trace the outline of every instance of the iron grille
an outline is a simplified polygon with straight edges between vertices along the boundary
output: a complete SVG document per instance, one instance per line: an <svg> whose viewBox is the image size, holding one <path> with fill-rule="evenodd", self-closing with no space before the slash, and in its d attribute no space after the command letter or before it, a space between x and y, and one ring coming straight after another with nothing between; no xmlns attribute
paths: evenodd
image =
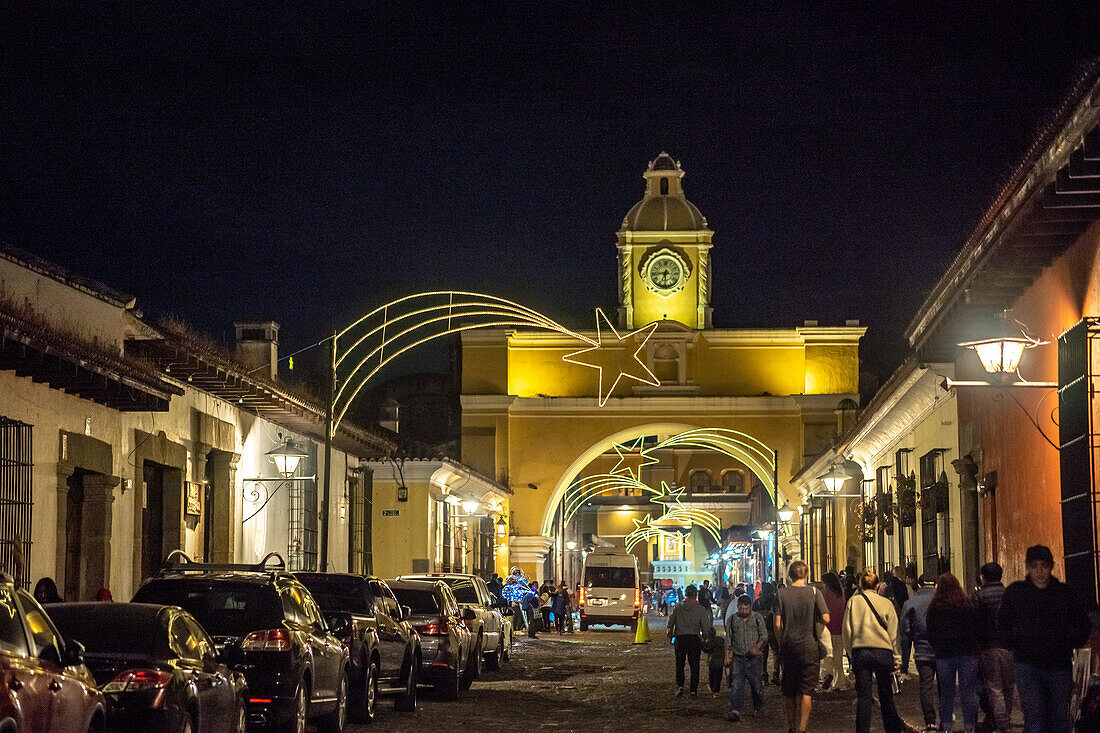
<svg viewBox="0 0 1100 733"><path fill-rule="evenodd" d="M0 569L12 575L18 583L25 585L26 580L32 577L30 565L31 550L33 457L32 452L32 425L0 416ZM15 564L14 555L17 537L22 538L21 547L24 563L21 574Z"/></svg>
<svg viewBox="0 0 1100 733"><path fill-rule="evenodd" d="M1095 350L1095 339L1100 333L1100 319L1084 319L1058 337L1059 445L1063 540L1066 579L1094 608L1097 604L1100 569L1098 562L1098 515L1097 469L1100 457L1096 428L1098 404L1093 401L1098 373L1096 361L1100 356Z"/></svg>
<svg viewBox="0 0 1100 733"><path fill-rule="evenodd" d="M288 549L289 569L293 571L317 571L318 530L317 493L316 480L299 480L289 482L289 545Z"/></svg>

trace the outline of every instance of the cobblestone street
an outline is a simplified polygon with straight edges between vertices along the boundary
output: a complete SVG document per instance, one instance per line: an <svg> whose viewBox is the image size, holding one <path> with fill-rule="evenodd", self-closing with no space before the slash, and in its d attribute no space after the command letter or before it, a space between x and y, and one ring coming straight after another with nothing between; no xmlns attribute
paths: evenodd
<svg viewBox="0 0 1100 733"><path fill-rule="evenodd" d="M759 719L749 717L736 725L725 721L729 689L724 687L719 699L706 690L705 668L698 698L673 698L673 651L666 641L663 618L651 617L652 643L635 646L629 630L599 630L571 635L541 634L537 640L517 636L512 659L498 672L487 672L456 702L439 701L425 687L416 714L395 713L389 700L381 701L376 728L389 731L464 731L517 726L525 730L536 729L567 731L648 731L720 726L742 731L785 731L786 725L777 686L765 687L766 715ZM823 693L816 698L810 729L816 731L854 731L854 693ZM920 725L916 679L903 685L899 708L905 721ZM873 729L882 730L877 709ZM355 731L371 730L367 726L351 728Z"/></svg>

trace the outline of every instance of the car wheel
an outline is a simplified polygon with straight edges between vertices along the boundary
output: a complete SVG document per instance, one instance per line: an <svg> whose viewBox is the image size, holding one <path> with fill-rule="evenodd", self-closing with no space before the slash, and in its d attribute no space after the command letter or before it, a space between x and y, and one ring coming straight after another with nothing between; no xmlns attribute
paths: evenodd
<svg viewBox="0 0 1100 733"><path fill-rule="evenodd" d="M476 647L467 660L467 665L460 683L463 690L469 689L472 685L473 681L480 675L482 656L482 649L480 638Z"/></svg>
<svg viewBox="0 0 1100 733"><path fill-rule="evenodd" d="M371 662L365 662L362 669L363 680L356 687L349 701L349 713L355 722L366 723L371 722L375 719L378 682L378 670L376 665Z"/></svg>
<svg viewBox="0 0 1100 733"><path fill-rule="evenodd" d="M343 733L347 717L347 700L348 684L346 668L342 673L336 689L336 708L319 720L317 728L320 733Z"/></svg>
<svg viewBox="0 0 1100 733"><path fill-rule="evenodd" d="M305 733L308 709L307 696L306 688L304 682L300 682L294 694L294 708L290 719L285 729L289 733Z"/></svg>
<svg viewBox="0 0 1100 733"><path fill-rule="evenodd" d="M247 733L247 714L246 705L243 700L238 700L236 715L236 722L233 728L233 733Z"/></svg>
<svg viewBox="0 0 1100 733"><path fill-rule="evenodd" d="M415 712L417 703L417 692L419 677L420 664L415 656L411 658L409 671L405 691L398 695L395 699L394 709L401 712Z"/></svg>
<svg viewBox="0 0 1100 733"><path fill-rule="evenodd" d="M485 657L485 667L491 671L499 670L503 658L504 650L504 646L503 631L498 636L498 644L496 650Z"/></svg>
<svg viewBox="0 0 1100 733"><path fill-rule="evenodd" d="M458 698L460 687L460 675L458 663L456 661L456 665L447 677L436 684L436 690L439 697L444 700L454 700Z"/></svg>

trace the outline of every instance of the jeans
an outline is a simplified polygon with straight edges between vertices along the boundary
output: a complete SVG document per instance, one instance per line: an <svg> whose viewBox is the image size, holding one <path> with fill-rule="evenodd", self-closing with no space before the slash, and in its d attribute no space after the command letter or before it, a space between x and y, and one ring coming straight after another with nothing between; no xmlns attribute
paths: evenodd
<svg viewBox="0 0 1100 733"><path fill-rule="evenodd" d="M534 638L536 637L536 618L537 612L534 608L525 609L525 617L529 637Z"/></svg>
<svg viewBox="0 0 1100 733"><path fill-rule="evenodd" d="M1013 654L1010 650L1001 648L989 648L980 652L980 666L983 683L993 721L998 731L1006 731L1010 728L1014 688Z"/></svg>
<svg viewBox="0 0 1100 733"><path fill-rule="evenodd" d="M684 688L685 676L683 666L686 659L690 668L690 692L696 692L698 687L700 670L701 641L698 635L677 635L674 642L676 665L676 684L678 688Z"/></svg>
<svg viewBox="0 0 1100 733"><path fill-rule="evenodd" d="M919 690L920 702L925 726L935 725L937 721L938 694L937 689L937 667L935 659L926 659L916 658L914 660L919 680Z"/></svg>
<svg viewBox="0 0 1100 733"><path fill-rule="evenodd" d="M764 706L764 700L762 688L762 674L763 662L761 656L738 656L734 655L731 662L730 699L730 710L739 713L742 707L743 687L746 681L749 685L755 710L762 710Z"/></svg>
<svg viewBox="0 0 1100 733"><path fill-rule="evenodd" d="M893 691L894 656L891 650L876 648L853 648L851 657L852 667L856 680L855 684L857 696L856 729L857 733L870 733L874 690L872 676L878 691L884 730L888 733L900 733L904 727L896 708Z"/></svg>
<svg viewBox="0 0 1100 733"><path fill-rule="evenodd" d="M1015 662L1015 679L1024 716L1024 733L1066 733L1070 730L1069 707L1072 691L1072 670L1068 668L1054 670L1040 669L1024 663Z"/></svg>
<svg viewBox="0 0 1100 733"><path fill-rule="evenodd" d="M937 659L937 675L939 679L940 705L940 724L943 729L948 731L952 730L956 689L956 675L958 679L958 690L965 729L970 730L976 729L978 706L977 683L979 661L977 655L964 655L960 656Z"/></svg>
<svg viewBox="0 0 1100 733"><path fill-rule="evenodd" d="M709 668L709 688L713 693L717 693L720 691L724 672L724 667L718 666L719 667L711 666Z"/></svg>
<svg viewBox="0 0 1100 733"><path fill-rule="evenodd" d="M911 640L903 638L900 641L902 661L900 672L904 674L908 674L913 645Z"/></svg>

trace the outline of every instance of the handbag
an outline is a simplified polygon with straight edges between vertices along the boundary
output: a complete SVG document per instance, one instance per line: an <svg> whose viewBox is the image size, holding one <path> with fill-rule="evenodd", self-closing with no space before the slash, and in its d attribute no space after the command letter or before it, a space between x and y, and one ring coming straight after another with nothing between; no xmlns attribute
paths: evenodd
<svg viewBox="0 0 1100 733"><path fill-rule="evenodd" d="M817 588L814 588L815 596L814 603L815 625L815 635L817 639L819 659L823 660L833 655L833 649L831 635L823 621L818 621L820 614L817 608L817 597L819 592Z"/></svg>

